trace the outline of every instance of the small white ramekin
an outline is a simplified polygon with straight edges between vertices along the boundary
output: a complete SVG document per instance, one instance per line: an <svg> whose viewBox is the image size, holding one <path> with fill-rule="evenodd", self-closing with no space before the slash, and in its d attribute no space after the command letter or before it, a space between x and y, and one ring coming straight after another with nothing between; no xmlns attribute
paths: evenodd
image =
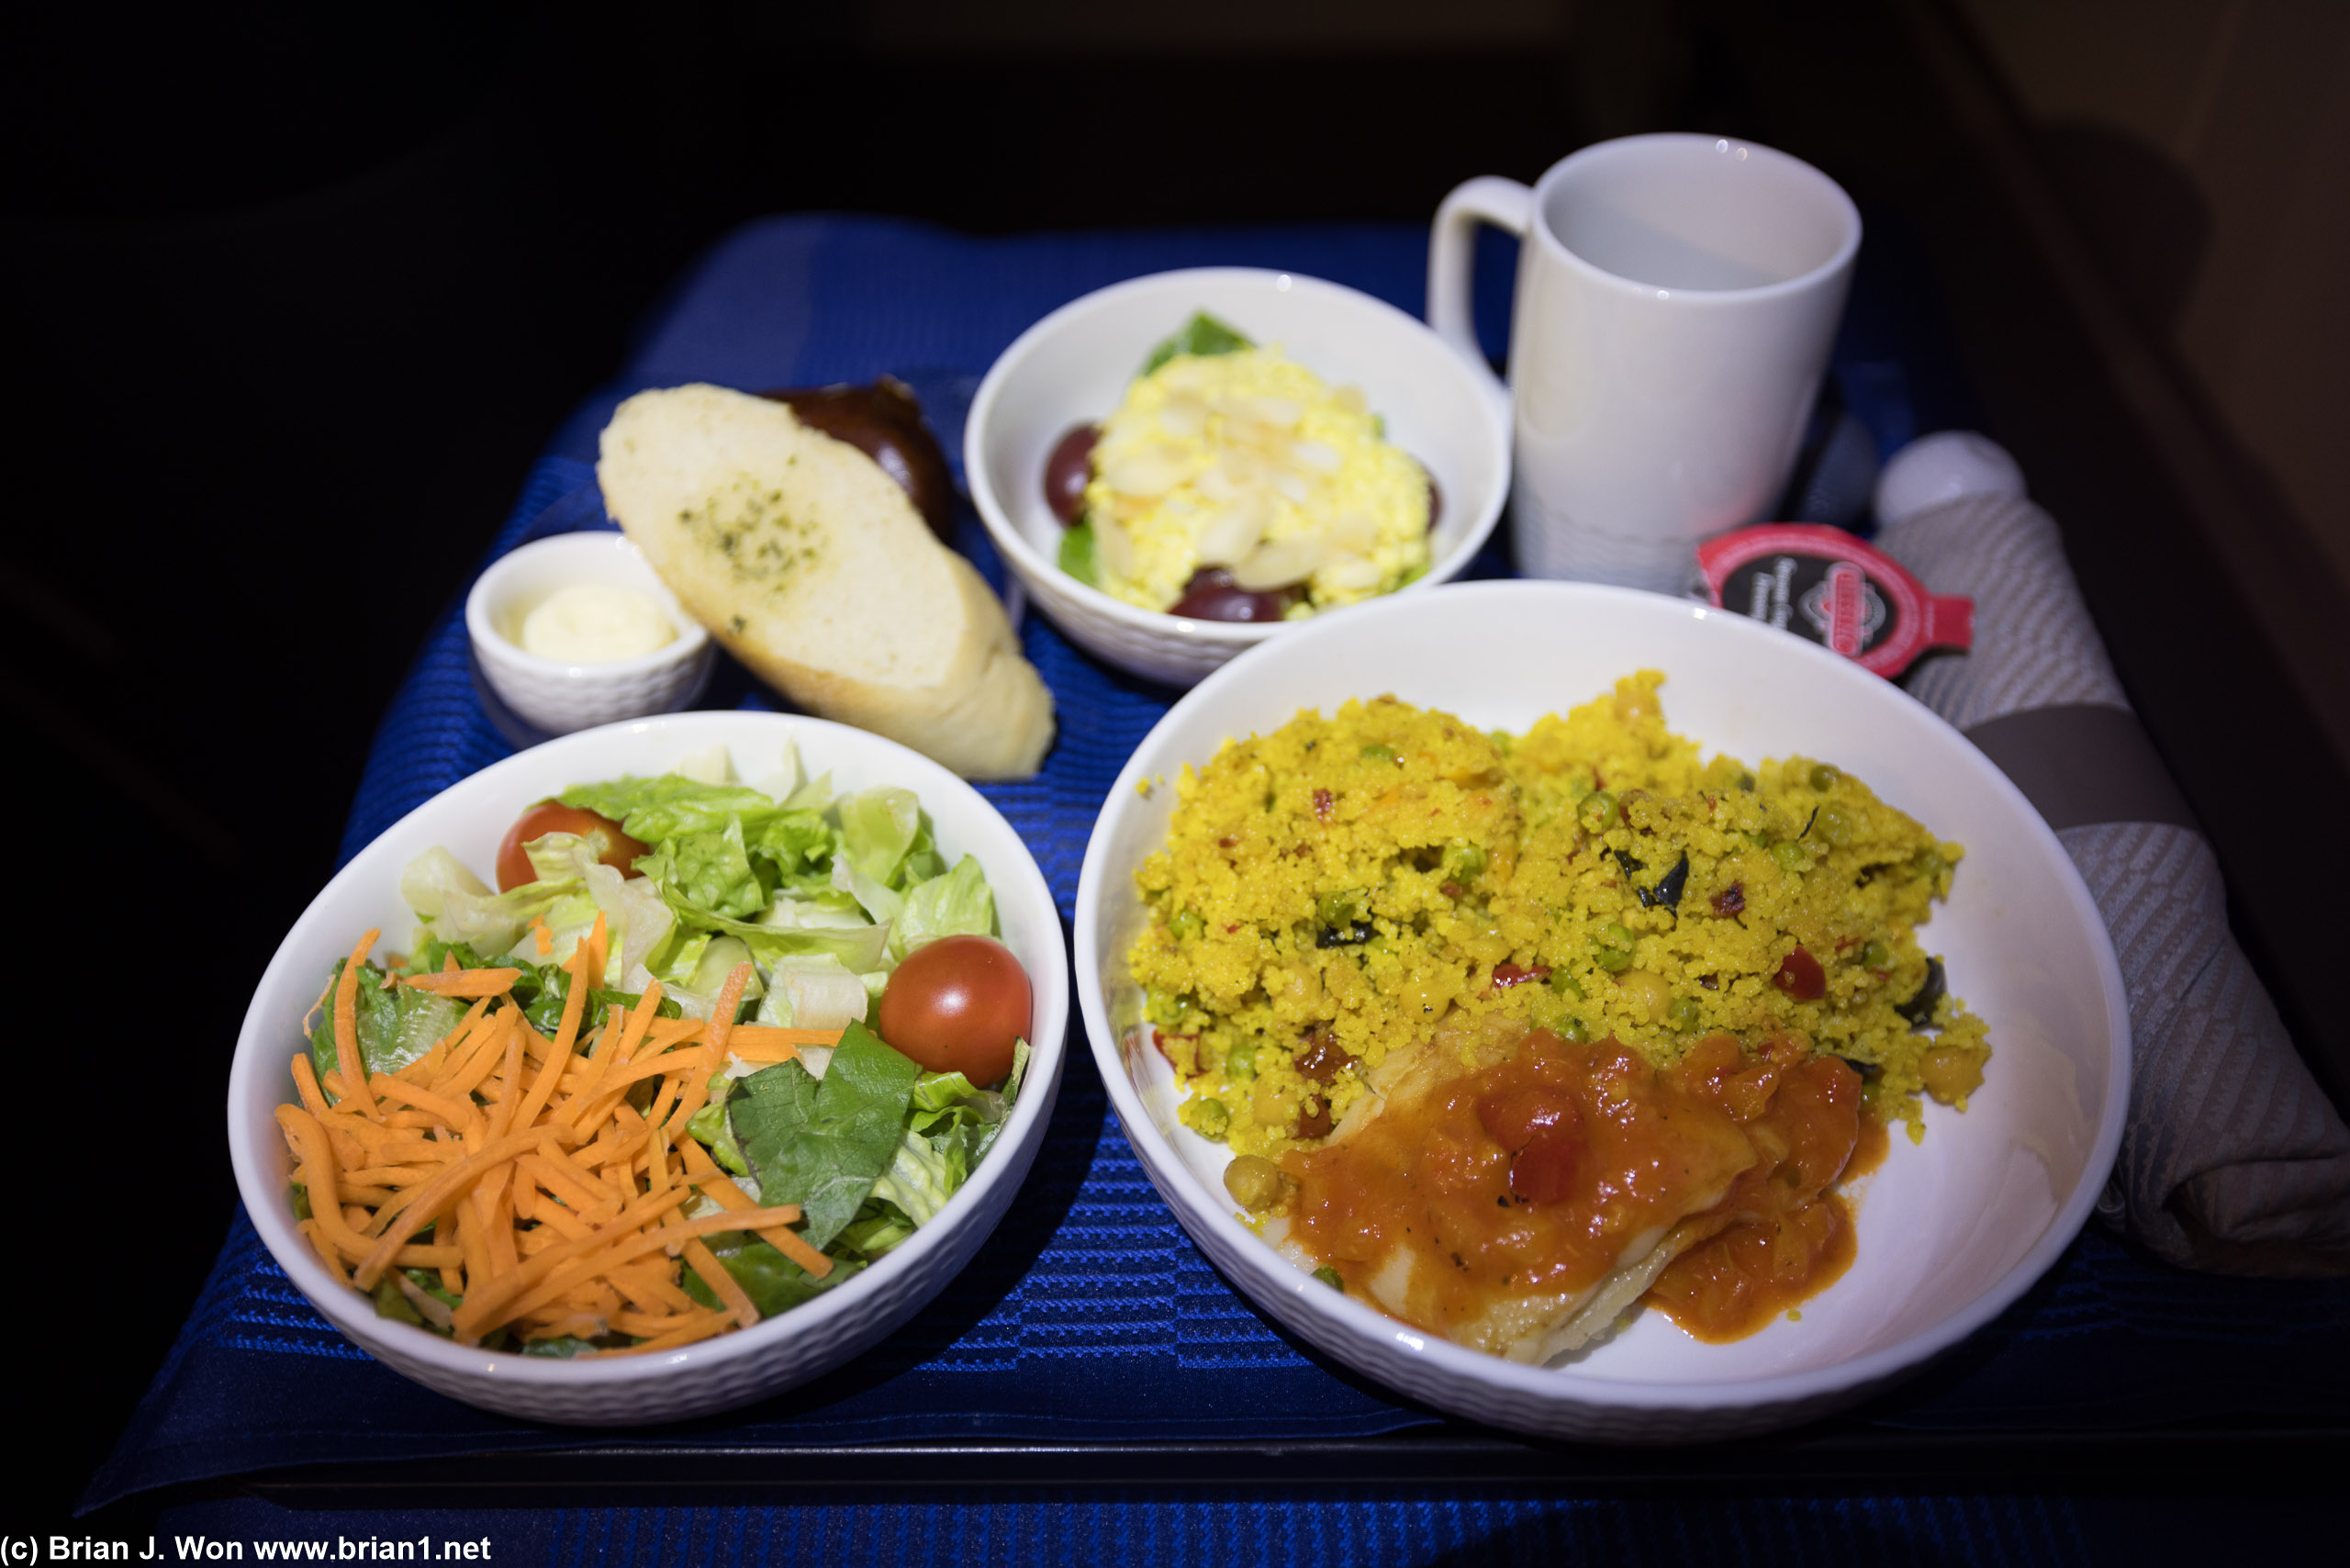
<svg viewBox="0 0 2350 1568"><path fill-rule="evenodd" d="M524 544L493 563L476 581L466 600L465 620L477 666L496 694L517 717L547 734L566 734L609 722L680 711L691 705L710 678L716 646L624 534L599 530L554 535ZM630 589L651 596L673 622L677 634L672 643L639 657L605 663L577 664L531 655L520 644L520 623L530 612L560 588L584 582Z"/></svg>

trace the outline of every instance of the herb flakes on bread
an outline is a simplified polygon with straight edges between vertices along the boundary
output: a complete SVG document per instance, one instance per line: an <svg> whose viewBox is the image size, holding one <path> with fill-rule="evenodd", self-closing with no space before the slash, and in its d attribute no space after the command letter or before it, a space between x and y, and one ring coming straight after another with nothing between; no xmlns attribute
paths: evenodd
<svg viewBox="0 0 2350 1568"><path fill-rule="evenodd" d="M1053 735L1053 700L1035 668L1022 656L1002 605L969 563L939 544L899 485L861 451L802 423L788 406L710 385L643 392L622 403L602 434L598 474L607 508L688 610L751 669L810 711L901 741L969 778L1013 778L1035 773Z"/></svg>

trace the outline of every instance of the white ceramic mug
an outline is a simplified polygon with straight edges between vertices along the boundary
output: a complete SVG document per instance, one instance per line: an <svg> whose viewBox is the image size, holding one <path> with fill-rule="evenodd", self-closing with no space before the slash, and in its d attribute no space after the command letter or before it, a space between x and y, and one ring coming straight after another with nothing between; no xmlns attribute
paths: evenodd
<svg viewBox="0 0 2350 1568"><path fill-rule="evenodd" d="M1677 593L1686 587L1695 541L1760 518L1786 483L1831 347L1862 233L1859 214L1842 188L1807 163L1765 147L1713 137L1662 133L1593 144L1553 165L1533 188L1497 176L1471 179L1440 205L1431 234L1427 313L1431 327L1482 366L1472 318L1471 280L1475 225L1488 221L1521 236L1508 366L1515 427L1512 530L1520 570L1530 576L1595 580Z"/></svg>

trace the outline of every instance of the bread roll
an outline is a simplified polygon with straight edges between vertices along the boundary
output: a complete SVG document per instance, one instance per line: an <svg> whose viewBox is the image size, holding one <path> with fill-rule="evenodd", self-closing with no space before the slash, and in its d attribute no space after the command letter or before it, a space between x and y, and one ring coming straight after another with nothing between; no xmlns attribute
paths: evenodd
<svg viewBox="0 0 2350 1568"><path fill-rule="evenodd" d="M788 406L716 386L698 385L639 394L622 404L602 434L598 473L607 508L690 612L749 667L809 711L899 740L969 778L1010 778L1034 774L1053 735L1052 699L1037 673L1022 656L1002 606L968 562L937 543L901 488L859 450L802 424Z"/></svg>

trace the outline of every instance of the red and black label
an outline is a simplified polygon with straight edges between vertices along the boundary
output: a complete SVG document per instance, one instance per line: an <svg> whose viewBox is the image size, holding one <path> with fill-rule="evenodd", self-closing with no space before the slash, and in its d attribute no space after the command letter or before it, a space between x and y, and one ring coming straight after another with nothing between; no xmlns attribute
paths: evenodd
<svg viewBox="0 0 2350 1568"><path fill-rule="evenodd" d="M1705 543L1696 554L1709 601L1812 640L1888 678L1900 675L1919 655L1934 647L1971 647L1973 600L1964 597L1933 595L1901 565L1841 529L1811 524L1769 524L1737 530Z"/></svg>

